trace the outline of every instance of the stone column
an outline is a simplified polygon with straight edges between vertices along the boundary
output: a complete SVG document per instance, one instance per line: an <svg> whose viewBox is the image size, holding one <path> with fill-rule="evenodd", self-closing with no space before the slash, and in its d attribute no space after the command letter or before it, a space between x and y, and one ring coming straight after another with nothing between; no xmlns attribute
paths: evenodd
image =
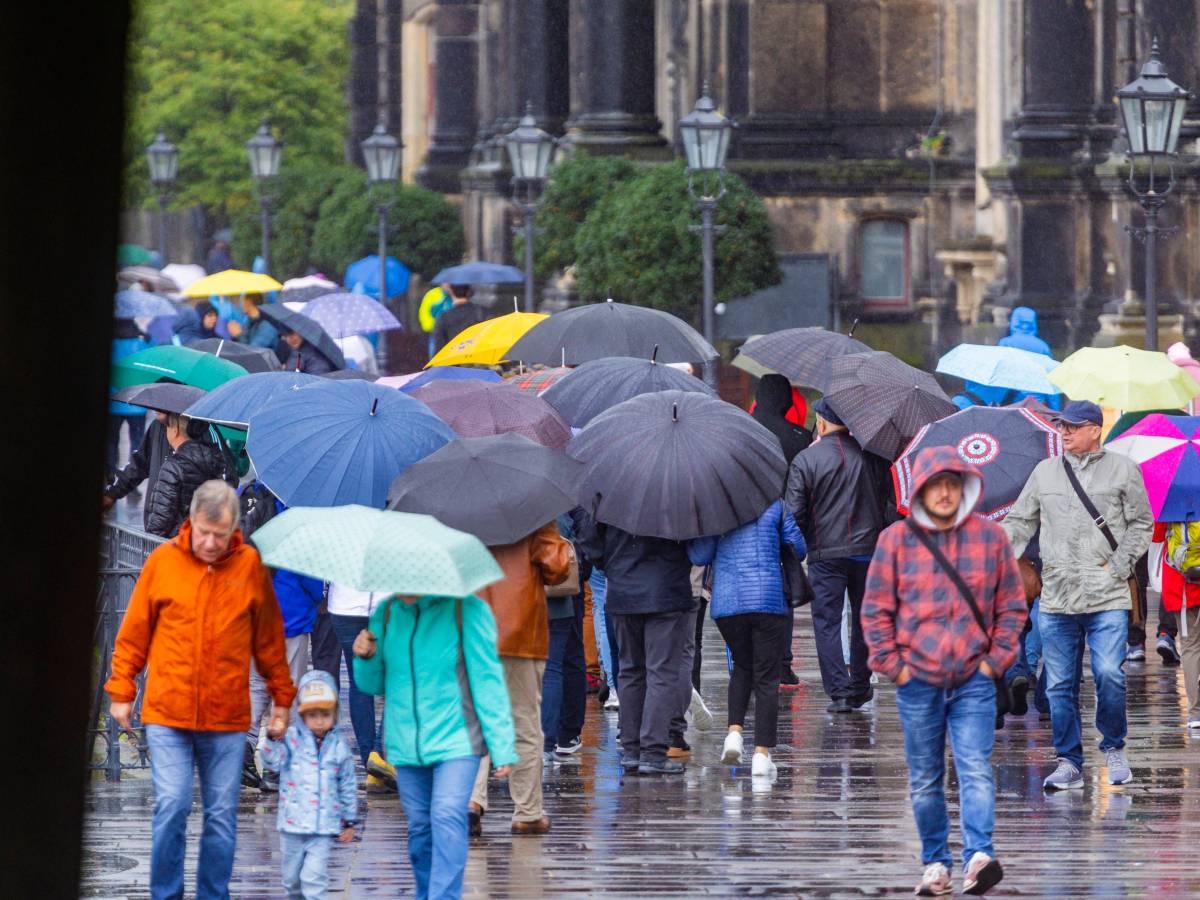
<svg viewBox="0 0 1200 900"><path fill-rule="evenodd" d="M459 172L468 164L477 129L478 25L478 3L467 0L437 0L435 51L435 123L424 165L418 173L418 180L431 189L448 193L459 193Z"/></svg>

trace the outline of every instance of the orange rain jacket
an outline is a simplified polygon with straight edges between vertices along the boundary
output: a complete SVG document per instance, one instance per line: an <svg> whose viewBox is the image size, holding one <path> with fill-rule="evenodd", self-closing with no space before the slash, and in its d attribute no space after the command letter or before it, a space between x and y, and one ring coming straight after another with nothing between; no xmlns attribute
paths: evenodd
<svg viewBox="0 0 1200 900"><path fill-rule="evenodd" d="M155 549L147 559L133 592L114 647L111 676L105 687L114 702L132 702L136 695L135 678L145 666L147 675L142 711L142 723L205 731L244 731L250 726L249 666L252 655L275 704L289 707L295 694L286 659L282 618L267 569L262 565L257 551L243 541L240 530L234 533L228 554L210 566L192 555L189 518L176 537Z"/></svg>

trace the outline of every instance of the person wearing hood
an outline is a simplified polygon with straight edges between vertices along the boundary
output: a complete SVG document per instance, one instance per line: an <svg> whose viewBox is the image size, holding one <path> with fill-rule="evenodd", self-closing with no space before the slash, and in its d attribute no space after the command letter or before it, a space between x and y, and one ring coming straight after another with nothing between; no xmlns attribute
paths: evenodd
<svg viewBox="0 0 1200 900"><path fill-rule="evenodd" d="M338 366L299 334L293 331L285 331L281 334L284 345L291 350L284 361L284 371L290 371L301 372L313 375L324 375L338 370Z"/></svg>
<svg viewBox="0 0 1200 900"><path fill-rule="evenodd" d="M146 531L166 537L174 537L187 517L193 493L204 482L214 479L224 479L231 484L236 484L236 476L227 474L225 459L220 449L213 444L201 440L208 427L207 423L172 413L167 415L165 434L173 453L161 466L153 494L148 498L145 513Z"/></svg>
<svg viewBox="0 0 1200 900"><path fill-rule="evenodd" d="M335 728L338 708L336 685L332 676L321 670L308 671L299 681L297 697L299 721L290 725L280 741L267 737L262 746L264 768L277 774L280 791L277 819L282 859L283 884L289 898L301 897L305 900L324 900L329 884L328 863L332 842L352 842L357 816L357 798L354 756L349 746Z"/></svg>
<svg viewBox="0 0 1200 900"><path fill-rule="evenodd" d="M773 433L780 441L785 458L789 466L797 454L811 445L813 439L810 431L804 427L802 415L798 424L793 419L796 409L795 390L784 376L776 374L766 374L759 381L751 414L753 418Z"/></svg>
<svg viewBox="0 0 1200 900"><path fill-rule="evenodd" d="M879 538L870 566L861 614L871 668L894 682L909 771L911 800L922 847L923 876L915 891L919 897L952 893L948 813L944 794L946 738L950 737L960 796L965 894L982 894L1001 880L1003 874L992 844L995 813L995 786L991 763L996 703L996 681L1016 659L1027 614L1024 586L1013 551L1001 526L973 512L982 492L982 476L950 447L932 447L918 453L913 464L914 499L909 520L891 525Z"/></svg>
<svg viewBox="0 0 1200 900"><path fill-rule="evenodd" d="M1200 387L1200 362L1193 357L1188 346L1182 342L1176 342L1167 349L1166 355L1173 363L1184 370ZM1194 399L1188 402L1186 409L1188 415L1197 415L1197 410L1200 410L1200 403Z"/></svg>
<svg viewBox="0 0 1200 900"><path fill-rule="evenodd" d="M1051 350L1048 344L1038 336L1037 312L1029 307L1021 306L1013 309L1010 318L1009 326L1010 330L1009 334L998 341L998 346L1004 346L1013 347L1047 356L1051 356Z"/></svg>

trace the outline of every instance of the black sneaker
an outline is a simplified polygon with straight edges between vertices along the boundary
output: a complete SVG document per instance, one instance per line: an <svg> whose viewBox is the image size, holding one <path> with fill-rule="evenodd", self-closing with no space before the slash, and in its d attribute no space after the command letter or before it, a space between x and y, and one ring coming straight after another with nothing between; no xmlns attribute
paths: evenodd
<svg viewBox="0 0 1200 900"><path fill-rule="evenodd" d="M791 668L790 666L785 666L782 671L780 682L780 687L785 689L790 688L795 688L800 685L800 681L798 677Z"/></svg>
<svg viewBox="0 0 1200 900"><path fill-rule="evenodd" d="M482 825L481 823L482 813L472 810L468 810L468 831L469 837L482 837Z"/></svg>
<svg viewBox="0 0 1200 900"><path fill-rule="evenodd" d="M597 698L599 705L603 708L609 697L611 692L608 683L604 682L597 693Z"/></svg>
<svg viewBox="0 0 1200 900"><path fill-rule="evenodd" d="M631 771L636 772L640 765L640 754L627 754L622 752L619 763L622 769L628 772Z"/></svg>
<svg viewBox="0 0 1200 900"><path fill-rule="evenodd" d="M1167 634L1157 636L1156 649L1161 658L1163 666L1173 667L1180 665L1181 659L1176 647L1175 640Z"/></svg>
<svg viewBox="0 0 1200 900"><path fill-rule="evenodd" d="M847 698L838 698L830 702L827 706L826 711L830 713L843 714L852 712L854 708L851 703Z"/></svg>
<svg viewBox="0 0 1200 900"><path fill-rule="evenodd" d="M853 709L859 709L874 698L874 694L873 687L868 687L867 691L863 694L849 698L848 702Z"/></svg>
<svg viewBox="0 0 1200 900"><path fill-rule="evenodd" d="M271 793L278 793L280 788L279 785L279 772L264 768L261 777L260 791Z"/></svg>
<svg viewBox="0 0 1200 900"><path fill-rule="evenodd" d="M580 736L576 736L564 743L557 743L553 749L555 753L565 755L573 754L579 751L582 746L582 742Z"/></svg>
<svg viewBox="0 0 1200 900"><path fill-rule="evenodd" d="M242 782L243 786L256 789L261 788L261 777L257 768L255 758L255 748L248 740L244 746L244 755L242 775Z"/></svg>
<svg viewBox="0 0 1200 900"><path fill-rule="evenodd" d="M1028 711L1028 692L1031 684L1028 677L1021 675L1015 677L1009 687L1012 699L1011 714L1018 716L1024 716Z"/></svg>
<svg viewBox="0 0 1200 900"><path fill-rule="evenodd" d="M685 766L677 761L667 759L657 762L642 762L637 769L639 775L675 775L682 774L685 770Z"/></svg>

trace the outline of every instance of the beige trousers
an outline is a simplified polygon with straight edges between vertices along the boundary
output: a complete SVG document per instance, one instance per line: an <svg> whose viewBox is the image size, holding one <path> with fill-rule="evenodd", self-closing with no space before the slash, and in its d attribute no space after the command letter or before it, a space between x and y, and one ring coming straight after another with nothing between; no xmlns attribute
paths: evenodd
<svg viewBox="0 0 1200 900"><path fill-rule="evenodd" d="M1182 664L1188 701L1188 710L1187 717L1189 721L1200 720L1200 657L1200 606L1186 609L1187 636L1183 637L1183 629L1180 630Z"/></svg>
<svg viewBox="0 0 1200 900"><path fill-rule="evenodd" d="M511 704L519 762L512 767L508 780L508 789L514 804L513 822L531 822L540 820L544 816L542 786L542 771L543 734L541 726L541 699L545 660L539 660L502 656L501 660ZM490 757L484 756L481 761L471 801L486 811Z"/></svg>

